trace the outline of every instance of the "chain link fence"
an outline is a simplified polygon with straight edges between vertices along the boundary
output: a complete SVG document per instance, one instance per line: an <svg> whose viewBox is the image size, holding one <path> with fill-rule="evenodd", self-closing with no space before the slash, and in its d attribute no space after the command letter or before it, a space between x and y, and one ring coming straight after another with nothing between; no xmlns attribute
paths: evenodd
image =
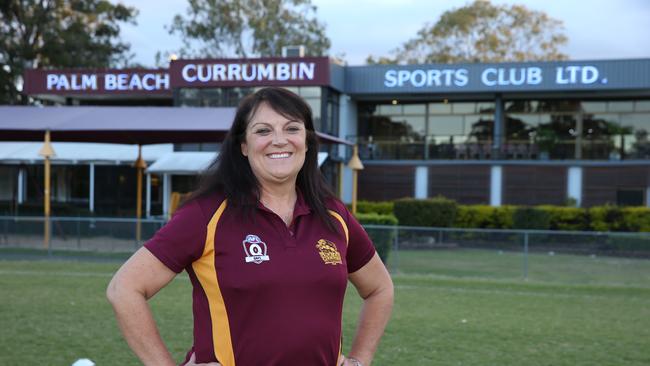
<svg viewBox="0 0 650 366"><path fill-rule="evenodd" d="M391 272L396 273L420 275L495 279L502 280L528 280L569 284L583 284L606 285L615 284L646 287L650 286L650 233L581 232L569 231L511 230L433 228L366 225L366 229L380 251L385 247L390 247L390 251L384 260Z"/></svg>
<svg viewBox="0 0 650 366"><path fill-rule="evenodd" d="M500 280L526 280L572 284L650 286L650 233L579 232L564 231L464 229L364 225L392 274L400 274L462 278L480 278ZM138 223L136 219L51 217L50 239L44 242L45 221L43 217L0 216L0 258L75 258L123 260L140 247L143 241L150 237L167 222L161 219L140 219L141 241L136 240Z"/></svg>

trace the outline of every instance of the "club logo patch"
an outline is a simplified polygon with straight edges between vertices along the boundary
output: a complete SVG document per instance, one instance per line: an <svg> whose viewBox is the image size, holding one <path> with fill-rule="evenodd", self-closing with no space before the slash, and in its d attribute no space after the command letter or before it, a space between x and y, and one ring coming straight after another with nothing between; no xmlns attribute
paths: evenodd
<svg viewBox="0 0 650 366"><path fill-rule="evenodd" d="M261 241L258 236L249 234L242 243L243 245L246 256L245 257L245 262L259 264L265 261L271 260L267 254L267 247L265 243Z"/></svg>
<svg viewBox="0 0 650 366"><path fill-rule="evenodd" d="M324 263L333 265L342 264L341 256L334 243L325 239L320 239L316 245L316 246L319 251L320 256Z"/></svg>

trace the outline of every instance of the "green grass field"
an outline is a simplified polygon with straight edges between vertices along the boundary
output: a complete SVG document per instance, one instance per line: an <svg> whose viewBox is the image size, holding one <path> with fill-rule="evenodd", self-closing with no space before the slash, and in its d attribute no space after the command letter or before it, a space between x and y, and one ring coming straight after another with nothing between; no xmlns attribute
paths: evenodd
<svg viewBox="0 0 650 366"><path fill-rule="evenodd" d="M530 259L530 281L521 280L520 255L480 251L442 252L400 252L399 263L403 273L395 274L396 298L394 313L375 360L376 365L650 365L650 260L533 255ZM15 260L0 260L0 365L69 365L78 358L90 358L100 365L138 365L122 338L103 292L111 276L119 266L118 262ZM151 301L162 335L176 359L180 360L190 345L192 329L190 283L186 275L181 275ZM346 298L344 317L344 351L349 347L360 302L351 287ZM513 269L504 267L511 260Z"/></svg>

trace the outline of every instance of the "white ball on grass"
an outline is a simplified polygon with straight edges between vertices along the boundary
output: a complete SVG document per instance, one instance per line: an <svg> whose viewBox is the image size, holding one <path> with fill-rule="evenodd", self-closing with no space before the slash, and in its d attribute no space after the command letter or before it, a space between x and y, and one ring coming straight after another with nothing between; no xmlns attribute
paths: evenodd
<svg viewBox="0 0 650 366"><path fill-rule="evenodd" d="M79 359L72 364L71 366L95 366L95 363L89 359L85 358L81 359Z"/></svg>

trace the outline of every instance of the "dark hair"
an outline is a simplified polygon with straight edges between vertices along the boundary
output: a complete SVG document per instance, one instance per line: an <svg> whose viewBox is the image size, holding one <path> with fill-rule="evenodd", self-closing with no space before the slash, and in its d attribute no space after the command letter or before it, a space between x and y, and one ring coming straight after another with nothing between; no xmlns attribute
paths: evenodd
<svg viewBox="0 0 650 366"><path fill-rule="evenodd" d="M273 110L287 118L303 121L306 131L306 143L307 149L304 163L297 176L296 184L303 195L305 201L316 213L331 230L336 230L325 203L327 199L335 197L322 175L318 166L318 157L319 145L312 117L312 112L309 106L301 97L290 91L277 87L266 87L242 99L237 109L233 124L222 143L218 157L214 160L202 175L198 189L193 192L185 202L219 191L224 192L230 204L240 209L243 214L253 216L257 203L260 198L260 188L259 183L252 170L247 158L241 153L241 143L245 141L246 131L248 124L259 106L263 103L267 103Z"/></svg>

